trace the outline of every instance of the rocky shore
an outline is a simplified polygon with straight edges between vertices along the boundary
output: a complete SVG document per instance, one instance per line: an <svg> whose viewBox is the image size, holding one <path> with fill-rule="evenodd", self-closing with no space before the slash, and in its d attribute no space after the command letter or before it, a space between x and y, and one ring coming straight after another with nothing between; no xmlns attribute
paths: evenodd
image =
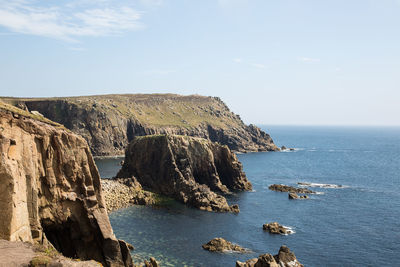
<svg viewBox="0 0 400 267"><path fill-rule="evenodd" d="M251 259L244 262L236 261L236 267L292 267L304 267L304 265L299 262L293 252L291 252L289 248L285 246L281 246L279 251L277 255L272 256L271 254L263 254L256 258Z"/></svg>
<svg viewBox="0 0 400 267"><path fill-rule="evenodd" d="M125 178L105 179L101 179L102 190L104 199L107 207L107 211L110 212L118 209L127 207L134 204L139 205L153 205L157 203L156 195L154 193L144 190L139 182L134 178Z"/></svg>
<svg viewBox="0 0 400 267"><path fill-rule="evenodd" d="M239 212L239 207L235 205L229 206L223 194L229 194L235 191L252 190L252 185L247 179L235 154L231 152L229 148L209 141L205 139L185 136L169 135L156 135L150 136L137 137L129 144L122 169L118 172L117 177L136 177L142 186L162 195L168 196L193 207L208 211L229 212Z"/></svg>

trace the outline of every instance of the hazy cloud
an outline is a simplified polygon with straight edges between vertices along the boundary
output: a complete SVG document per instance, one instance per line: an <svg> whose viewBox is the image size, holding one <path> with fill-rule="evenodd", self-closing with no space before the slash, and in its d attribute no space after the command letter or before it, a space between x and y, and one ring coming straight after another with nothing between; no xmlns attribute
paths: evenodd
<svg viewBox="0 0 400 267"><path fill-rule="evenodd" d="M319 62L322 61L318 58L301 57L300 57L298 59L299 61L308 62Z"/></svg>
<svg viewBox="0 0 400 267"><path fill-rule="evenodd" d="M240 58L234 58L233 61L237 63L241 63L242 61L242 59Z"/></svg>
<svg viewBox="0 0 400 267"><path fill-rule="evenodd" d="M266 67L264 64L257 63L253 63L250 65L257 68L261 68L262 69Z"/></svg>
<svg viewBox="0 0 400 267"><path fill-rule="evenodd" d="M139 29L143 27L140 23L141 13L130 7L125 5L108 5L111 1L102 0L98 1L88 0L75 1L65 5L59 5L51 6L39 4L39 1L32 0L28 1L21 0L9 1L0 0L0 25L15 33L35 35L71 41L77 41L77 37L90 36L103 36L119 34L128 31Z"/></svg>

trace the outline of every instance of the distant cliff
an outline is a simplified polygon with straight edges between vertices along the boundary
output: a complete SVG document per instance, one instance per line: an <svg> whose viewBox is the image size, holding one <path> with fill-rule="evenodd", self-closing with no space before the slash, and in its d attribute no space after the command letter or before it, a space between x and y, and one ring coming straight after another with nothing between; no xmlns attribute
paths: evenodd
<svg viewBox="0 0 400 267"><path fill-rule="evenodd" d="M202 210L225 212L240 212L237 205L229 206L223 194L227 194L233 191L252 190L252 185L247 179L235 154L231 152L227 146L223 146L204 139L185 136L169 135L151 135L153 136L136 137L128 146L123 166L116 177L124 178L134 176L144 187L161 194L174 198L179 201Z"/></svg>
<svg viewBox="0 0 400 267"><path fill-rule="evenodd" d="M269 135L253 125L248 126L243 123L239 116L234 114L219 98L194 95L188 96L169 94L140 94L136 95L104 95L61 98L27 99L2 99L23 108L39 112L49 119L59 123L85 138L95 156L122 155L127 144L136 136L159 134L172 134L185 135L205 138L226 145L232 150L238 152L265 151L273 151L278 149Z"/></svg>
<svg viewBox="0 0 400 267"><path fill-rule="evenodd" d="M62 126L51 122L37 114L33 115L28 112L8 106L0 102L0 232L0 239L37 243L45 245L49 242L65 256L84 260L93 259L107 266L130 266L132 262L129 253L128 246L125 242L117 240L113 233L101 192L100 178L89 148L85 140Z"/></svg>

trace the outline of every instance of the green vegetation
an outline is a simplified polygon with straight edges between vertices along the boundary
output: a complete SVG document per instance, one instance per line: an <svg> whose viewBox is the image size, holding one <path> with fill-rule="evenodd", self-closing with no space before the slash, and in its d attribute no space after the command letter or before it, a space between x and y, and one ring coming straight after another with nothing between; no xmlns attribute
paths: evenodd
<svg viewBox="0 0 400 267"><path fill-rule="evenodd" d="M1 101L0 102L0 109L6 110L18 115L26 117L49 124L58 128L64 128L64 126L58 123L52 121L39 114L34 114L16 107L10 104L5 103Z"/></svg>
<svg viewBox="0 0 400 267"><path fill-rule="evenodd" d="M44 255L37 255L39 256L35 256L30 262L29 266L32 267L47 267L52 262L52 258Z"/></svg>

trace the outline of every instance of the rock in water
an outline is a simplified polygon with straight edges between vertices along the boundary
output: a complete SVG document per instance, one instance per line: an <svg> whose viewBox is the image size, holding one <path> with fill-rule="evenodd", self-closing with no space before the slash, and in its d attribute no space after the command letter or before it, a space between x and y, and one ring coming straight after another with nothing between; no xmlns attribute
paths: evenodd
<svg viewBox="0 0 400 267"><path fill-rule="evenodd" d="M144 187L161 194L172 197L179 201L200 209L209 211L234 212L239 210L237 205L229 207L225 198L218 193L228 193L239 190L251 190L252 186L242 170L242 166L235 154L231 152L227 146L222 146L204 139L184 136L170 135L155 135L153 136L136 137L129 145L127 149L124 164L116 177L130 177L135 176Z"/></svg>
<svg viewBox="0 0 400 267"><path fill-rule="evenodd" d="M288 198L291 199L307 199L310 198L306 195L298 195L295 193L288 193Z"/></svg>
<svg viewBox="0 0 400 267"><path fill-rule="evenodd" d="M89 148L85 140L81 137L61 127L56 127L44 122L44 118L35 119L31 113L13 107L8 109L3 103L0 108L0 239L45 244L49 242L65 256L85 260L93 259L107 266L127 266L133 263L122 256L120 244L113 233L101 192L100 177Z"/></svg>
<svg viewBox="0 0 400 267"><path fill-rule="evenodd" d="M233 251L243 253L248 252L250 251L236 244L234 244L222 238L214 238L206 244L203 244L202 247L204 249L213 252L224 252Z"/></svg>
<svg viewBox="0 0 400 267"><path fill-rule="evenodd" d="M273 256L270 254L263 254L256 258L251 259L244 262L236 261L236 267L304 267L297 259L294 253L289 250L286 246L281 246L278 255Z"/></svg>
<svg viewBox="0 0 400 267"><path fill-rule="evenodd" d="M300 188L284 185L278 184L274 184L269 186L269 189L273 191L282 192L298 193L303 194L315 194L315 192L307 188Z"/></svg>
<svg viewBox="0 0 400 267"><path fill-rule="evenodd" d="M265 224L263 226L263 230L267 231L272 234L280 234L285 235L291 233L291 231L287 228L281 225L276 222L271 222L273 223Z"/></svg>
<svg viewBox="0 0 400 267"><path fill-rule="evenodd" d="M205 138L226 145L232 150L239 152L262 151L274 151L279 150L269 135L254 125L245 125L239 116L230 111L226 104L218 98L195 95L185 96L173 94L145 94L127 95L107 95L72 97L63 98L21 99L14 98L11 102L18 103L31 110L37 110L47 118L62 124L69 129L85 138L95 156L121 155L130 141L136 136L159 134L178 134Z"/></svg>

